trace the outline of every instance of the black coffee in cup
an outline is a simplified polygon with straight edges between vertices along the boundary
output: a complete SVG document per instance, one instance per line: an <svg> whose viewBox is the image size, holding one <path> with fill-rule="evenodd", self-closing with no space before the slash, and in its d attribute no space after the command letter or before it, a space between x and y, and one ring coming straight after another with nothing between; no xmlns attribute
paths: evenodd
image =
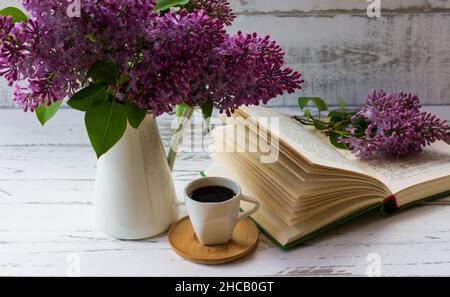
<svg viewBox="0 0 450 297"><path fill-rule="evenodd" d="M218 203L226 201L236 196L236 193L232 190L228 188L220 186L208 186L206 187L198 188L191 193L190 198L196 201L204 203Z"/></svg>

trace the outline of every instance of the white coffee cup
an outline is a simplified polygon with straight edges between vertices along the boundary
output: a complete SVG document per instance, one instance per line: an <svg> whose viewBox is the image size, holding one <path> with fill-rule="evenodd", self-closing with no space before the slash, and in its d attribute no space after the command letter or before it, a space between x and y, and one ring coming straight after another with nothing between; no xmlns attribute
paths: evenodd
<svg viewBox="0 0 450 297"><path fill-rule="evenodd" d="M184 194L188 213L196 235L199 241L204 245L219 245L227 243L231 238L234 229L236 225L241 219L245 218L254 213L259 209L260 203L256 200L242 194L241 187L234 181L226 178L216 177L207 177L193 181L186 186ZM236 194L232 198L222 202L200 202L192 199L191 196L194 191L201 188L216 186L227 188L231 190ZM245 201L254 204L253 208L244 212L240 213L240 201Z"/></svg>

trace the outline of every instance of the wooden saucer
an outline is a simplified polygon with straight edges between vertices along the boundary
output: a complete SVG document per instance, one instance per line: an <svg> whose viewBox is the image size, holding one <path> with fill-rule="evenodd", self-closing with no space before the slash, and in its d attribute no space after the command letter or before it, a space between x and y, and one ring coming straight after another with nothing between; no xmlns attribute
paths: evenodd
<svg viewBox="0 0 450 297"><path fill-rule="evenodd" d="M256 248L258 240L259 232L255 224L248 219L241 220L237 225L232 235L232 239L227 243L223 245L213 246L204 246L198 241L190 221L189 217L185 217L176 223L170 228L168 238L172 249L180 256L189 261L200 264L222 264L234 261L247 255Z"/></svg>

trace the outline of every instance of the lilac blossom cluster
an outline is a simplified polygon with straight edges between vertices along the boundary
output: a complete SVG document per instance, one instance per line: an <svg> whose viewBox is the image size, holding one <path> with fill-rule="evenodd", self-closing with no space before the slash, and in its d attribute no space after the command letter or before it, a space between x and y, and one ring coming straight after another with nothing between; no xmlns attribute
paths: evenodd
<svg viewBox="0 0 450 297"><path fill-rule="evenodd" d="M425 146L429 145L437 141L443 140L450 143L450 127L448 123L427 112L422 112L418 96L402 92L398 93L387 93L382 90L376 90L366 98L366 103L362 108L352 119L352 123L349 127L350 137L340 140L348 145L355 155L365 159L378 155L401 157L412 155L421 152Z"/></svg>
<svg viewBox="0 0 450 297"><path fill-rule="evenodd" d="M189 5L189 9L201 9L205 10L210 17L219 19L223 21L226 26L231 25L235 18L229 3L227 0L190 0Z"/></svg>
<svg viewBox="0 0 450 297"><path fill-rule="evenodd" d="M214 50L207 63L194 83L189 96L195 103L199 103L206 98L211 98L221 110L229 113L241 105L258 105L260 101L265 104L271 99L286 92L293 93L303 82L300 73L295 72L288 68L281 68L284 64L284 54L281 48L267 36L263 37L253 34L244 34L239 32L234 36L226 39L222 45Z"/></svg>
<svg viewBox="0 0 450 297"><path fill-rule="evenodd" d="M10 85L16 84L14 100L26 110L34 110L37 106L63 100L90 83L87 75L90 68L97 60L109 60L117 64L121 75L128 78L119 83L109 86L109 90L120 101L128 100L157 116L170 111L178 104L201 105L211 100L221 111L229 113L239 106L263 103L285 92L291 93L301 88L303 81L299 73L285 67L284 55L280 47L268 37L262 37L256 34L245 35L240 33L232 37L226 33L225 25L231 24L234 17L227 1L191 1L187 9L163 14L152 12L156 1L144 0L81 0L81 17L68 17L67 12L68 0L23 0L23 5L32 16L27 22L13 24L11 17L0 17L0 74L6 78ZM19 81L27 81L25 85Z"/></svg>
<svg viewBox="0 0 450 297"><path fill-rule="evenodd" d="M81 0L82 10L82 17L68 17L67 12L69 2L65 0L23 0L23 5L32 17L27 22L23 22L13 25L9 17L0 17L1 32L0 41L0 74L5 76L11 86L18 81L27 81L29 85L16 84L16 90L14 94L14 100L26 110L34 110L37 106L63 100L76 92L87 79L87 74L92 64L98 60L111 60L115 62L123 69L127 68L129 59L134 56L140 41L145 35L145 31L149 24L154 18L152 11L155 1L146 1L124 0L119 1L105 0L101 1Z"/></svg>

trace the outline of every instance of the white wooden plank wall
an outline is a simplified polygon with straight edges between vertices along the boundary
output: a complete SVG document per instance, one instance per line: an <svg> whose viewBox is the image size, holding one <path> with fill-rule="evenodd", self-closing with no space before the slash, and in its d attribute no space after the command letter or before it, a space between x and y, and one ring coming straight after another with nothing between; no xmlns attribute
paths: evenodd
<svg viewBox="0 0 450 297"><path fill-rule="evenodd" d="M382 88L393 91L398 90L406 90L419 94L424 104L450 104L450 1L442 0L381 0L382 17L378 19L367 18L366 9L369 4L366 0L278 0L230 0L238 17L230 32L239 30L269 34L281 43L287 54L287 60L290 66L301 71L306 81L304 91L272 101L273 106L295 106L297 96L320 96L335 104L338 96L343 96L350 104L359 104L367 93L375 88ZM0 106L12 106L11 89L5 86L5 82L0 82ZM2 0L0 7L19 4L20 0Z"/></svg>
<svg viewBox="0 0 450 297"><path fill-rule="evenodd" d="M304 90L296 95L319 96L326 98L330 103L336 103L338 96L342 96L352 104L358 104L368 92L375 88L382 88L393 91L403 89L419 94L424 104L450 104L450 1L428 0L381 0L382 17L378 19L369 18L366 13L369 3L365 0L298 0L232 0L233 5L238 14L233 30L255 31L264 34L268 34L281 43L287 53L290 66L301 71L306 82ZM295 105L298 96L286 96L281 100L273 103L277 105Z"/></svg>

